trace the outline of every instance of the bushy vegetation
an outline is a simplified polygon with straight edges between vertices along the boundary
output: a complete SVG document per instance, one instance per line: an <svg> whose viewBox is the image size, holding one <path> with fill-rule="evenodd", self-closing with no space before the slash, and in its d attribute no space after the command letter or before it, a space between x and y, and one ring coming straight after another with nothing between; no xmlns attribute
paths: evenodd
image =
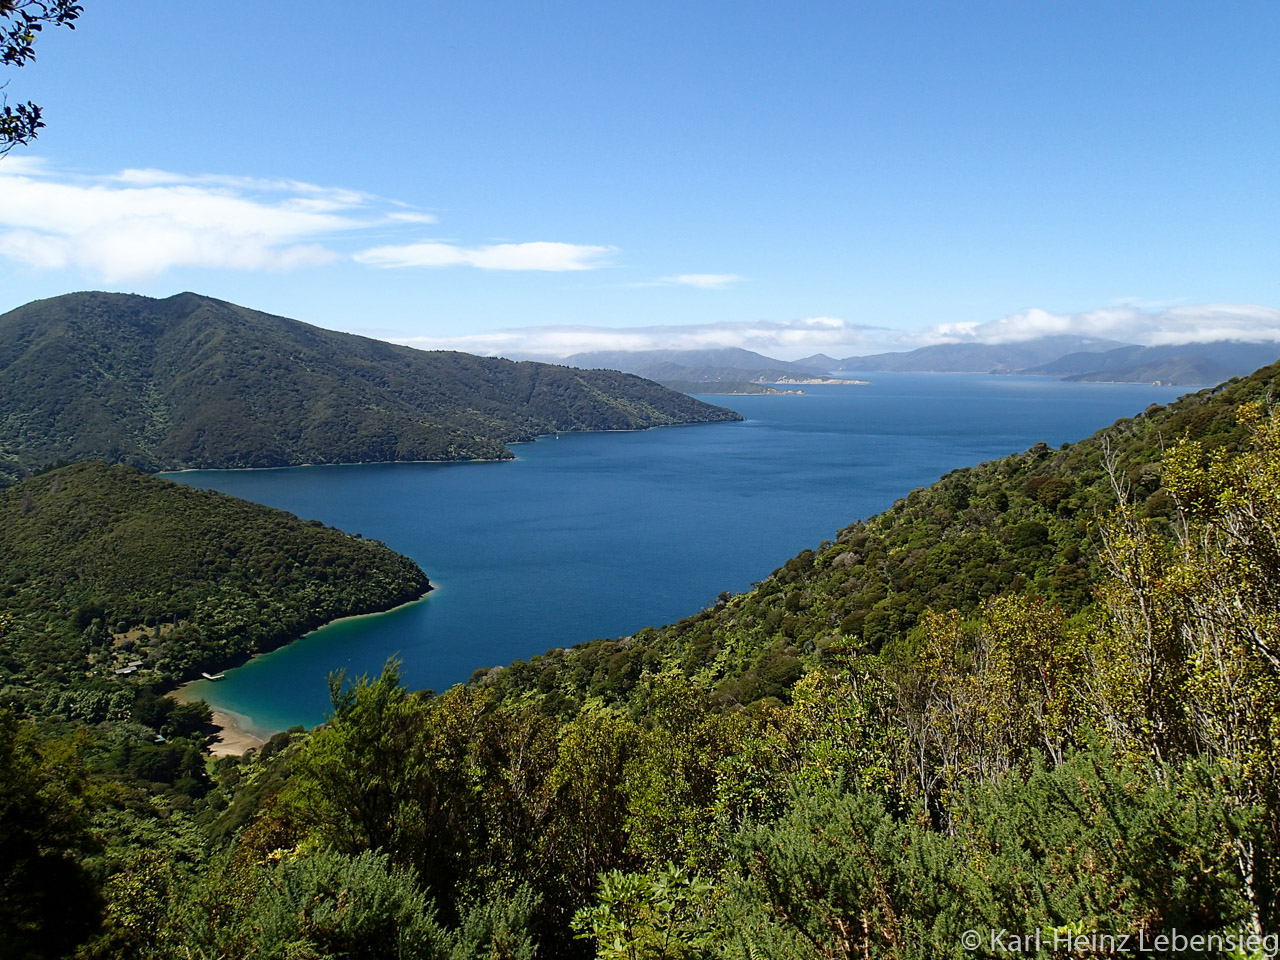
<svg viewBox="0 0 1280 960"><path fill-rule="evenodd" d="M368 541L259 505L149 477L127 467L85 463L59 468L0 493L0 706L34 720L54 739L92 730L78 748L83 762L114 777L113 805L123 820L106 830L128 847L130 830L171 826L173 811L189 814L211 789L204 747L213 730L205 703L181 703L165 694L181 681L234 665L337 617L386 609L421 596L430 586L417 565L375 541Z"/></svg>
<svg viewBox="0 0 1280 960"><path fill-rule="evenodd" d="M663 425L742 419L738 415L627 374L416 349L322 329L189 293L160 300L125 294L77 293L27 304L0 318L0 483L56 462L91 459L128 464L143 469L267 467L315 463L511 458L507 444L555 432L646 428Z"/></svg>
<svg viewBox="0 0 1280 960"><path fill-rule="evenodd" d="M331 722L308 735L285 734L258 754L214 763L207 792L188 804L121 802L119 780L69 728L41 733L14 716L0 723L13 755L14 836L40 829L25 799L50 789L60 756L86 756L67 776L70 825L46 846L93 889L77 939L84 957L232 956L328 957L873 958L1109 956L1121 952L1262 957L1280 922L1280 596L1280 422L1264 406L1274 369L1117 425L1107 436L1056 451L1041 448L949 477L789 564L755 589L679 624L485 673L439 696L404 690L393 663L379 677L333 682ZM40 901L0 914L17 931Z"/></svg>
<svg viewBox="0 0 1280 960"><path fill-rule="evenodd" d="M143 680L163 686L229 665L280 645L325 622L347 615L386 609L423 595L430 586L417 565L375 541L366 541L277 510L144 475L128 467L85 463L60 468L0 492L0 603L9 619L0 666L0 701L36 713L55 714L90 722L118 718L134 698L121 683ZM127 676L116 672L137 665Z"/></svg>

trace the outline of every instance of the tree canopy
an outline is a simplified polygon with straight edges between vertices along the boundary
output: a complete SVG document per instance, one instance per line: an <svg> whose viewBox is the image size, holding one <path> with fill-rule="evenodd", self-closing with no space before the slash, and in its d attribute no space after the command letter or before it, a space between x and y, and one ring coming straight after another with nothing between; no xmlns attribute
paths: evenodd
<svg viewBox="0 0 1280 960"><path fill-rule="evenodd" d="M0 0L0 66L20 68L35 60L35 44L45 26L64 26L72 30L82 11L81 5L70 0ZM9 104L6 97L0 104L0 155L5 154L15 146L28 143L36 138L39 129L44 127L41 107L31 102Z"/></svg>

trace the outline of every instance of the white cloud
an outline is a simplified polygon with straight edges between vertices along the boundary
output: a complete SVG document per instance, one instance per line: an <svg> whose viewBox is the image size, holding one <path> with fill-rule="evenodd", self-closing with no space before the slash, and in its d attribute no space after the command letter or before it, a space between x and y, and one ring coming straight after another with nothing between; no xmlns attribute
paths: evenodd
<svg viewBox="0 0 1280 960"><path fill-rule="evenodd" d="M222 188L240 193L256 193L296 195L296 199L345 209L384 202L372 194L345 188L326 187L287 178L259 178L239 175L213 174L190 175L150 168L130 168L115 174L98 178L105 182L116 182L137 187L181 185Z"/></svg>
<svg viewBox="0 0 1280 960"><path fill-rule="evenodd" d="M703 289L724 289L745 279L741 275L729 274L689 273L663 277L650 281L636 284L636 286L670 286L674 285L687 286Z"/></svg>
<svg viewBox="0 0 1280 960"><path fill-rule="evenodd" d="M128 170L113 175L93 177L57 176L46 164L0 165L0 255L34 269L77 268L109 282L145 281L175 267L205 267L244 270L287 270L329 262L341 256L322 242L334 236L364 230L388 221L375 197L356 191L329 188L293 181L274 181L217 175L191 176L157 170Z"/></svg>
<svg viewBox="0 0 1280 960"><path fill-rule="evenodd" d="M1177 307L1162 312L1151 325L1146 343L1155 345L1193 341L1200 342L1219 340L1266 341L1280 341L1280 309L1251 304L1209 304L1197 306Z"/></svg>
<svg viewBox="0 0 1280 960"><path fill-rule="evenodd" d="M940 324L906 338L909 347L950 342L1006 343L1063 334L1112 339L1146 345L1156 345L1221 340L1280 341L1280 309L1254 304L1209 304L1177 306L1164 309L1144 310L1128 304L1075 313L1054 313L1036 307L986 322Z"/></svg>
<svg viewBox="0 0 1280 960"><path fill-rule="evenodd" d="M397 342L425 349L449 349L491 355L561 358L581 352L625 350L694 349L737 347L780 358L796 358L840 346L839 356L872 342L872 336L884 333L877 328L851 324L839 318L817 317L783 322L760 321L616 328L588 326L549 326L518 328L454 337L393 338Z"/></svg>
<svg viewBox="0 0 1280 960"><path fill-rule="evenodd" d="M595 269L604 265L605 260L617 250L613 247L546 242L505 243L469 248L446 242L431 241L411 244L379 246L358 253L353 257L357 262L387 268L470 266L487 270L566 272Z"/></svg>
<svg viewBox="0 0 1280 960"><path fill-rule="evenodd" d="M429 224L437 222L437 218L433 215L418 212L406 211L394 211L386 215L387 219L396 222Z"/></svg>
<svg viewBox="0 0 1280 960"><path fill-rule="evenodd" d="M1144 311L1129 307L1113 307L1064 315L1040 309L1030 309L991 321L941 324L917 333L854 323L836 317L814 317L783 322L753 321L618 328L591 326L547 326L516 328L452 337L387 338L423 349L449 349L489 355L559 359L578 353L601 351L673 350L739 347L780 359L793 359L820 352L839 359L946 342L1013 342L1045 336L1070 334L1152 345L1215 340L1280 341L1280 309L1248 304L1212 304L1176 307L1159 311Z"/></svg>
<svg viewBox="0 0 1280 960"><path fill-rule="evenodd" d="M0 157L0 172L16 175L21 174L35 174L39 173L47 168L47 161L40 157L25 154L21 155L6 154Z"/></svg>
<svg viewBox="0 0 1280 960"><path fill-rule="evenodd" d="M186 267L281 271L327 263L349 256L333 247L375 229L400 233L435 222L435 216L358 190L326 187L288 179L268 179L218 174L193 175L154 169L129 169L108 175L78 176L61 173L36 158L22 157L0 164L0 256L32 269L75 269L110 283L149 281L170 269ZM468 265L487 270L556 271L590 270L603 265L616 248L551 242L500 243L470 248L442 240L379 246L356 253L351 259L377 267Z"/></svg>

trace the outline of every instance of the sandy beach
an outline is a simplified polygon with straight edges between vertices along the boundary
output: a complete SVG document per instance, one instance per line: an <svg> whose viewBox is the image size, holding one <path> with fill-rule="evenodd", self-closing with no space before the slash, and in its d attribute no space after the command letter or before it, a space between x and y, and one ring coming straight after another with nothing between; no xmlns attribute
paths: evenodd
<svg viewBox="0 0 1280 960"><path fill-rule="evenodd" d="M209 752L215 756L239 756L251 749L260 749L266 742L264 738L252 732L252 726L249 718L234 712L212 707L212 723L218 730L209 747ZM169 695L183 703L203 699L187 690L187 684L183 684Z"/></svg>
<svg viewBox="0 0 1280 960"><path fill-rule="evenodd" d="M260 749L266 741L244 728L244 718L237 714L217 709L212 709L213 723L219 730L208 748L210 753L216 756L242 755L251 749Z"/></svg>

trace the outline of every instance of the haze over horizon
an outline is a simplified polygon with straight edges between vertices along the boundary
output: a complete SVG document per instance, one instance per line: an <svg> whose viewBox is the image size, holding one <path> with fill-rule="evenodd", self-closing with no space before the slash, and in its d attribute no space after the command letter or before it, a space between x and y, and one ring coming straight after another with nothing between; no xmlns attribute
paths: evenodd
<svg viewBox="0 0 1280 960"><path fill-rule="evenodd" d="M249 21L219 9L126 0L88 7L75 32L51 30L40 38L37 64L4 74L10 98L40 102L48 124L37 142L0 160L0 311L73 290L106 289L164 297L186 289L326 327L431 348L559 357L590 350L741 347L780 359L867 354L945 342L1008 342L1066 333L1151 345L1224 339L1280 341L1280 238L1276 236L1280 81L1271 55L1280 17L1276 5L1187 3L1129 10L1096 1L1055 8L907 3L874 10L821 2L783 8L723 3L609 9L578 2L547 9L503 2L450 10L393 4L377 24L352 23L348 7L322 1L305 12L260 8Z"/></svg>

